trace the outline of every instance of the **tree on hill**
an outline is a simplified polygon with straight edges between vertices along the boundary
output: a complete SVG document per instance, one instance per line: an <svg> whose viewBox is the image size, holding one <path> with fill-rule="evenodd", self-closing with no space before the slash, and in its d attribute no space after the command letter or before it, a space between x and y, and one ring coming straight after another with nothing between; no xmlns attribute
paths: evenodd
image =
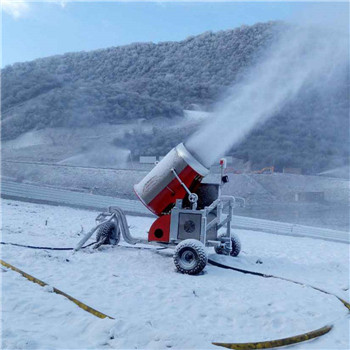
<svg viewBox="0 0 350 350"><path fill-rule="evenodd" d="M70 53L7 66L1 70L2 80L2 140L9 140L31 130L58 127L71 127L92 126L101 123L128 123L143 119L183 117L183 110L196 105L210 111L225 90L239 81L286 25L282 23L268 22L215 33L207 32L179 42L149 43L139 43L89 52ZM229 152L234 155L253 162L257 168L272 165L279 169L288 166L302 167L306 173L313 173L349 163L349 70L340 77L330 77L324 85L301 90L299 95L265 124L257 126L245 140ZM183 141L197 128L193 126L183 129L154 129L152 134L133 132L114 143L130 149L135 157L139 155L164 155L170 148Z"/></svg>

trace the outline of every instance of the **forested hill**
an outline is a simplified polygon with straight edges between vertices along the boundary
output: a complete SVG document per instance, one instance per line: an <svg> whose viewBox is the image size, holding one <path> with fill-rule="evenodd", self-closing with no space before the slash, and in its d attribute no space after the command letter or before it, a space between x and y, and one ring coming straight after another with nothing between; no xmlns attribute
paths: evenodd
<svg viewBox="0 0 350 350"><path fill-rule="evenodd" d="M274 40L277 34L286 27L284 23L268 22L216 33L208 32L179 42L139 43L89 52L70 53L7 66L2 71L2 140L12 139L27 131L49 127L91 126L101 123L127 123L140 119L167 118L182 117L184 109L190 109L197 105L208 111L227 86L235 83ZM311 88L301 90L298 96L266 123L255 130L231 153L238 157L252 161L256 167L274 165L278 168L285 166L302 167L306 173L314 173L349 163L349 72L345 70L342 77L327 78L327 84L318 83ZM134 157L142 154L163 155L173 146L182 141L193 132L195 126L176 131L155 129L152 136L138 132L126 135L124 140L116 140L115 145L130 148Z"/></svg>
<svg viewBox="0 0 350 350"><path fill-rule="evenodd" d="M190 37L181 42L139 43L89 52L70 53L7 66L2 71L2 99L3 139L9 139L34 128L91 125L102 122L116 123L139 118L147 118L181 116L185 108L190 108L192 104L199 104L204 107L212 103L225 86L230 85L244 68L251 65L256 53L270 42L279 24L272 22L215 33L208 32L198 36Z"/></svg>

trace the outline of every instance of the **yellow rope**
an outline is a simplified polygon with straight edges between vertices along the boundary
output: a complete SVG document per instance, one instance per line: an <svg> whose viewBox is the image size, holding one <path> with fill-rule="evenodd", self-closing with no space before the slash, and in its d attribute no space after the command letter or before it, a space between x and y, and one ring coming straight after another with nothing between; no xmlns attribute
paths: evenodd
<svg viewBox="0 0 350 350"><path fill-rule="evenodd" d="M73 297L58 289L54 287L53 288L53 292L57 294L61 295L65 297L77 305L84 310L94 315L95 316L103 319L107 317L107 318L114 319L114 318L102 313L97 310L94 309ZM10 264L0 259L0 264L10 269L19 273L24 277L33 282L38 284L43 287L48 285L48 284L30 275Z"/></svg>
<svg viewBox="0 0 350 350"><path fill-rule="evenodd" d="M350 303L349 303L343 299L337 296L336 296L344 305L350 312Z"/></svg>
<svg viewBox="0 0 350 350"><path fill-rule="evenodd" d="M211 344L218 346L225 347L231 349L241 350L260 349L265 349L272 348L289 345L301 342L325 335L327 333L333 328L333 325L329 325L316 330L295 336L290 337L276 340L258 342L248 343L222 343L214 342ZM350 312L350 303L336 295L320 288L305 284L292 280L279 277L271 276L266 277L271 277L302 285L312 288L326 294L335 296Z"/></svg>
<svg viewBox="0 0 350 350"><path fill-rule="evenodd" d="M265 349L279 347L294 344L315 338L323 335L329 332L333 327L331 324L330 326L326 326L316 330L295 336L290 337L276 340L259 342L247 343L214 343L212 344L230 349L240 350L261 349Z"/></svg>
<svg viewBox="0 0 350 350"><path fill-rule="evenodd" d="M285 346L301 342L315 338L327 334L333 327L333 325L328 325L313 331L290 337L281 339L268 341L247 343L225 343L213 342L212 344L214 345L237 350L265 349L278 347ZM53 291L57 294L62 295L73 302L81 308L97 317L102 318L102 319L107 317L111 319L115 319L92 308L69 295L58 289L53 286ZM4 266L13 270L19 273L23 276L29 280L42 286L48 285L48 284L24 272L10 264L0 259L0 263ZM350 310L350 305L348 302L337 296L336 296L344 305L344 306Z"/></svg>

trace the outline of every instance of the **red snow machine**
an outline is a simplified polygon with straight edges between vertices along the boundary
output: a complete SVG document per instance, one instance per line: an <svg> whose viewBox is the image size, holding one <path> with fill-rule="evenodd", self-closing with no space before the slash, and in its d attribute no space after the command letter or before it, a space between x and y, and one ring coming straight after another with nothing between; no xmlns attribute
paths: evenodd
<svg viewBox="0 0 350 350"><path fill-rule="evenodd" d="M97 245L106 244L118 244L121 234L127 243L131 244L144 243L155 243L164 246L175 246L174 261L177 270L183 273L194 275L200 273L207 264L207 246L214 246L216 253L234 256L238 255L241 248L239 238L231 232L231 224L235 200L234 196L221 196L221 186L228 181L228 177L223 174L227 164L223 158L220 162L221 170L221 181L217 183L201 183L202 179L209 173L209 169L200 163L192 153L181 143L170 151L134 188L136 194L140 201L157 217L149 229L147 241L133 238L130 232L123 211L117 207L110 207L106 213L102 213L97 217L98 225L78 245L76 249L80 248L97 229ZM222 227L224 232L218 232Z"/></svg>

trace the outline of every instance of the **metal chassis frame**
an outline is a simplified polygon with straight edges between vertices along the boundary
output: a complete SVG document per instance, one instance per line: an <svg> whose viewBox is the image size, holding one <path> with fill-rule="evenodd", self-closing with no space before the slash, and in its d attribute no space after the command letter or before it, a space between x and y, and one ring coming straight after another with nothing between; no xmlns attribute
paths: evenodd
<svg viewBox="0 0 350 350"><path fill-rule="evenodd" d="M235 205L235 197L231 196L221 196L210 205L201 210L185 209L182 208L182 200L177 200L175 207L171 211L170 238L169 243L175 244L180 242L177 237L178 231L179 213L196 214L201 214L201 222L200 241L205 245L217 245L221 244L221 239L207 241L207 231L211 229L215 225L217 225L217 230L226 225L226 233L224 237L229 239L231 245L231 223L233 214L233 210ZM216 218L208 223L208 215L217 208ZM228 213L225 217L222 212L228 207Z"/></svg>
<svg viewBox="0 0 350 350"><path fill-rule="evenodd" d="M122 236L126 242L133 245L138 243L151 244L149 243L162 245L167 244L177 245L181 240L177 240L179 215L181 213L186 213L201 214L201 222L200 241L207 246L217 246L229 243L230 249L232 248L231 237L231 223L233 215L233 211L236 200L234 196L221 196L210 205L201 210L191 209L182 209L182 200L177 200L175 206L171 211L170 238L168 243L148 242L148 240L133 238L130 232L124 212L120 208L112 206L108 208L108 212L100 213L96 219L98 225L90 231L79 243L76 250L79 250L84 243L90 238L97 228L103 224L104 222L117 220L116 221L120 228ZM211 229L215 225L217 225L217 230L226 225L226 234L216 240L207 240L207 231ZM208 215L215 210L217 209L215 218L208 223ZM224 216L223 211L228 207L228 214Z"/></svg>

